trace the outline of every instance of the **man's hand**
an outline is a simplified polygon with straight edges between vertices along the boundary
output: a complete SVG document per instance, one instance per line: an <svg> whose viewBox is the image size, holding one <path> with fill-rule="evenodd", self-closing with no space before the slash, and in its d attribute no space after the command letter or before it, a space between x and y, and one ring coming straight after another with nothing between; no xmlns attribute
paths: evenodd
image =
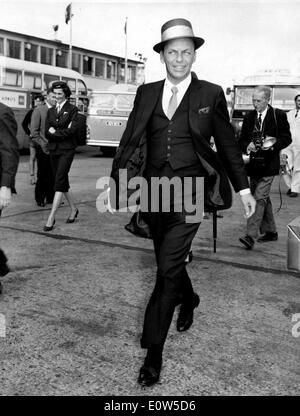
<svg viewBox="0 0 300 416"><path fill-rule="evenodd" d="M244 207L245 213L245 218L249 218L254 214L256 206L256 201L250 192L249 194L240 195Z"/></svg>
<svg viewBox="0 0 300 416"><path fill-rule="evenodd" d="M5 186L2 186L0 189L0 209L2 209L6 207L10 204L11 198L11 189Z"/></svg>
<svg viewBox="0 0 300 416"><path fill-rule="evenodd" d="M247 154L249 154L251 152L256 152L257 150L255 144L252 142L251 141L247 147Z"/></svg>

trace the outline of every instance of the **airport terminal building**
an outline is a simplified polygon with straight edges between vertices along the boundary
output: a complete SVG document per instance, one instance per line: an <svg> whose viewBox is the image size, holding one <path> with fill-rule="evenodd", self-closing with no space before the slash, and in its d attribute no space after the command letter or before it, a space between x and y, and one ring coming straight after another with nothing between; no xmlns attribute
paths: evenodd
<svg viewBox="0 0 300 416"><path fill-rule="evenodd" d="M69 45L57 40L52 40L0 29L0 55L16 59L45 64L63 68L68 68L69 64ZM124 57L116 56L75 46L72 46L72 69L83 75L89 90L105 90L112 85L125 82L125 61ZM127 83L132 84L139 85L144 82L144 61L127 59Z"/></svg>

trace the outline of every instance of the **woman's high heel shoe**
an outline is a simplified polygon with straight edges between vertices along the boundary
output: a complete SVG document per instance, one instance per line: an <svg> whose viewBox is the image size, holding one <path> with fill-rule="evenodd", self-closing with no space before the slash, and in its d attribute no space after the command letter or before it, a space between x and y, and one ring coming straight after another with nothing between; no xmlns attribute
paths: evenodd
<svg viewBox="0 0 300 416"><path fill-rule="evenodd" d="M79 211L76 207L76 211L75 214L73 218L69 217L66 221L66 223L74 223L76 218L77 218L77 217L79 213Z"/></svg>
<svg viewBox="0 0 300 416"><path fill-rule="evenodd" d="M43 228L43 231L52 231L54 227L55 221L54 219L52 226L47 226L46 224Z"/></svg>

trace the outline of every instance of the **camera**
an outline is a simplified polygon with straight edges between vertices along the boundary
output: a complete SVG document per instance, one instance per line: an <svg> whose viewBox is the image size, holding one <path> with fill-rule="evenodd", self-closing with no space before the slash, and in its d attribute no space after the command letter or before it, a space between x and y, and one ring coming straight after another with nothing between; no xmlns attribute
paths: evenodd
<svg viewBox="0 0 300 416"><path fill-rule="evenodd" d="M252 140L255 146L256 150L260 150L262 147L264 138L262 132L260 131L254 131Z"/></svg>

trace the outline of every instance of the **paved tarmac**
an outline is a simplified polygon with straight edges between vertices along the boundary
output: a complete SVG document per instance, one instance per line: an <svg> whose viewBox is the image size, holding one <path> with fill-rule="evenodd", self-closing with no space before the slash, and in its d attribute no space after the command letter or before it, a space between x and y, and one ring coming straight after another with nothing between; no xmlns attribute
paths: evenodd
<svg viewBox="0 0 300 416"><path fill-rule="evenodd" d="M139 346L144 310L154 284L155 264L151 241L130 235L123 227L130 218L130 213L98 213L95 202L99 192L95 186L98 178L110 174L111 158L99 157L97 149L82 147L77 153L71 169L70 180L71 188L79 209L78 220L73 224L65 224L69 212L66 201L59 209L54 230L48 233L42 231L51 206L40 208L35 205L33 194L35 188L29 184L28 167L28 156L22 156L17 177L17 194L10 207L3 211L0 223L1 244L8 256L12 272L3 278L4 292L0 299L0 395L37 396L118 395L122 396L211 395L295 395L300 394L300 337L293 336L292 316L300 311L300 273L287 270L287 224L300 215L300 197L292 199L286 196L286 187L281 183L283 206L276 215L279 237L277 242L257 244L251 252L241 248L238 237L246 231L239 197L235 197L232 209L224 212L224 217L218 220L218 234L217 253L213 253L212 220L203 220L193 245L194 260L188 267L195 289L201 297L200 307L195 310L193 327L185 333L176 332L176 313L167 339L160 382L151 388L143 389L137 384L138 371L143 361L144 353ZM273 185L272 197L274 212L280 206L277 178Z"/></svg>

